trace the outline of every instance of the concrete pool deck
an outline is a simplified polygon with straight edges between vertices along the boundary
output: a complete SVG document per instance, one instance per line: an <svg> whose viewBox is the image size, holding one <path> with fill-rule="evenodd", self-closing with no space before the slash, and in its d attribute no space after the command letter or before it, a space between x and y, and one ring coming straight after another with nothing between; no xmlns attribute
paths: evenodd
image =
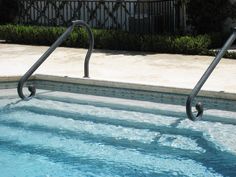
<svg viewBox="0 0 236 177"><path fill-rule="evenodd" d="M111 51L95 50L90 60L90 75L91 79L100 80L124 82L158 86L192 89L205 71L213 59L213 57L192 55L182 55L160 54L137 52ZM39 46L21 45L0 43L0 76L12 76L23 75L48 48L47 46ZM45 61L35 73L36 74L42 74L58 76L65 76L79 78L83 78L83 63L87 49L68 48L60 47ZM221 61L204 86L203 90L215 91L219 92L220 91L232 93L236 93L236 84L235 80L236 76L236 60L223 59Z"/></svg>

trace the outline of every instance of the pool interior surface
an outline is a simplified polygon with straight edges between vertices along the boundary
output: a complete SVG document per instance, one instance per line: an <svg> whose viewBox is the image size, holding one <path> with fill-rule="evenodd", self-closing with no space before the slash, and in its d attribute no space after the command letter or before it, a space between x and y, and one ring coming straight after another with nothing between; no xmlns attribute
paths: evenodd
<svg viewBox="0 0 236 177"><path fill-rule="evenodd" d="M85 95L72 100L67 97L60 97L54 96L38 96L28 101L21 101L17 98L2 98L0 104L0 169L1 175L5 177L20 176L28 177L35 176L49 177L54 176L133 176L137 177L168 176L236 176L236 146L235 140L236 136L235 131L236 125L232 124L212 121L204 121L192 122L187 119L183 113L184 107L176 107L174 114L169 109L171 105L166 105L139 101L141 106L132 106L133 100L116 99L112 104L112 98L100 97L96 101L94 96L88 100ZM154 112L146 108L149 104L154 104L155 110ZM219 119L224 119L220 113L214 117ZM236 114L230 113L231 119Z"/></svg>

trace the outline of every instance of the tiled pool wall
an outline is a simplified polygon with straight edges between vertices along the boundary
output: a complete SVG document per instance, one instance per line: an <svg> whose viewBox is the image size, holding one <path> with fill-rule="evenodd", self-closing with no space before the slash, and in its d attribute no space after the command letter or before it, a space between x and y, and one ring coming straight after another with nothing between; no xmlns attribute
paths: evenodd
<svg viewBox="0 0 236 177"><path fill-rule="evenodd" d="M89 85L87 84L69 83L41 80L36 80L32 81L28 81L26 85L34 84L38 89L43 89L47 90L60 91L92 95L103 96L121 98L136 100L149 101L153 102L170 104L179 105L185 105L188 94L189 93L183 94L167 93L165 92L149 91L137 89L131 89L114 87L100 86ZM204 105L205 108L210 109L216 109L232 111L236 111L236 101L234 100L214 98L208 97L204 97L198 96L194 101L201 101ZM0 82L0 89L8 89L17 87L17 82Z"/></svg>
<svg viewBox="0 0 236 177"><path fill-rule="evenodd" d="M7 89L16 88L17 87L17 83L15 82L1 82L0 85L0 89Z"/></svg>
<svg viewBox="0 0 236 177"><path fill-rule="evenodd" d="M10 89L17 88L18 82L12 81L8 81L10 82L0 82L0 89ZM33 82L35 81L29 81L24 85L27 86L35 83Z"/></svg>

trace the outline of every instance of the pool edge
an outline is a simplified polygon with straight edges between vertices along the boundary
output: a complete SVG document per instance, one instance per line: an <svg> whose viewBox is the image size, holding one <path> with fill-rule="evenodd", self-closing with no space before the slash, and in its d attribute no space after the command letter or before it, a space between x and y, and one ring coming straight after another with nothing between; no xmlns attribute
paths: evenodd
<svg viewBox="0 0 236 177"><path fill-rule="evenodd" d="M75 84L79 84L93 86L97 86L114 88L125 89L130 89L140 91L158 92L163 93L177 94L184 95L188 96L190 94L191 90L192 89L184 88L170 87L155 85L149 85L136 83L120 82L117 81L99 80L87 78L77 78L64 76L58 76L48 75L36 74L32 76L31 76L29 80L33 82L34 81L47 81L64 83ZM222 99L236 101L236 93L225 92L223 91L219 91L201 90L198 95L198 96L218 99ZM21 76L0 76L0 83L14 82L18 82Z"/></svg>

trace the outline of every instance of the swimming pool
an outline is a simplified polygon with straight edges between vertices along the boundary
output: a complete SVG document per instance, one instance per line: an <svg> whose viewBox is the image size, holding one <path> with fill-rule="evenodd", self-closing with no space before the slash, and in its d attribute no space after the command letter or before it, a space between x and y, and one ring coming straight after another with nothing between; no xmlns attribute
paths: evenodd
<svg viewBox="0 0 236 177"><path fill-rule="evenodd" d="M1 98L0 133L0 167L1 175L5 177L22 176L136 176L236 176L236 149L234 132L236 125L232 122L220 123L214 120L225 118L230 120L236 117L234 112L224 111L212 112L206 111L206 121L192 122L186 118L183 106L117 98L76 94L43 90L34 98L29 101L21 101L13 96L5 96Z"/></svg>

